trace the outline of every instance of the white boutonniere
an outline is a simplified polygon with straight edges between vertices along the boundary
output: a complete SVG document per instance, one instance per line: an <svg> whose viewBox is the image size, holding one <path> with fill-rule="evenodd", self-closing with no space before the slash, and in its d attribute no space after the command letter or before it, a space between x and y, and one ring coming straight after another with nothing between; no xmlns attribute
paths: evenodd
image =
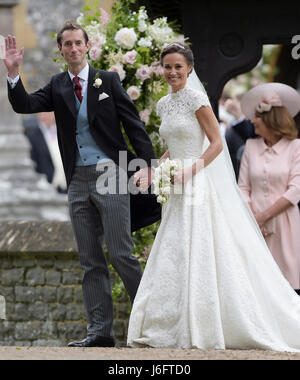
<svg viewBox="0 0 300 380"><path fill-rule="evenodd" d="M102 84L102 79L99 77L99 73L97 73L95 77L95 80L93 85L95 88L99 88Z"/></svg>
<svg viewBox="0 0 300 380"><path fill-rule="evenodd" d="M96 78L94 84L92 85L96 88L99 88L102 84L102 80L100 78Z"/></svg>

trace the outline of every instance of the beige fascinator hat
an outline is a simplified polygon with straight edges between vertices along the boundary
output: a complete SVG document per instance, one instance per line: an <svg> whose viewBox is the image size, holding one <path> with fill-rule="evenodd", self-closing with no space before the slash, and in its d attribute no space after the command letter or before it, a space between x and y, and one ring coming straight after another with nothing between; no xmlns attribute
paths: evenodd
<svg viewBox="0 0 300 380"><path fill-rule="evenodd" d="M246 118L251 120L255 115L256 110L261 113L270 111L272 107L276 107L285 106L293 118L300 110L300 94L293 88L285 84L279 83L267 83L265 84L257 85L249 91L243 95L241 102L241 108Z"/></svg>

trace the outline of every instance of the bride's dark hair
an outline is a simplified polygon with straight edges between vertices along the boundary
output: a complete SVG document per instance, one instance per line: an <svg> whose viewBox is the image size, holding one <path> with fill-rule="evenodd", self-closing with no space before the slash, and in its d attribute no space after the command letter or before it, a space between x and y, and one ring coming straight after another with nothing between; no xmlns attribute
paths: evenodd
<svg viewBox="0 0 300 380"><path fill-rule="evenodd" d="M193 53L189 46L188 45L177 42L173 42L165 47L162 51L160 57L160 62L162 66L163 64L163 59L166 55L170 54L175 53L181 54L185 59L188 65L194 66L194 58Z"/></svg>

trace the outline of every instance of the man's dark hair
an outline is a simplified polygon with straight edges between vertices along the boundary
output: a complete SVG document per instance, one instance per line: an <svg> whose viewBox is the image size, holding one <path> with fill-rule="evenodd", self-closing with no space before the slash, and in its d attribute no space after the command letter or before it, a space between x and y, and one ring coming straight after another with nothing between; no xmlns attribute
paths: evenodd
<svg viewBox="0 0 300 380"><path fill-rule="evenodd" d="M62 45L62 36L65 30L81 30L83 33L86 45L88 43L89 39L88 35L84 28L82 27L74 21L73 20L69 20L67 21L66 21L61 30L58 32L57 37L57 42L61 47Z"/></svg>

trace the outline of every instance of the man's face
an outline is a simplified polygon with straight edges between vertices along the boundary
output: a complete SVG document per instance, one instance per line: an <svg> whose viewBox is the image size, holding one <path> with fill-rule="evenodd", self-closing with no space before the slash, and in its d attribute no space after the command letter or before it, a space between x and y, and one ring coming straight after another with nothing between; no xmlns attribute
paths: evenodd
<svg viewBox="0 0 300 380"><path fill-rule="evenodd" d="M89 49L90 45L86 43L82 30L67 30L63 32L62 39L62 46L58 45L59 49L69 67L73 67L76 66L80 66L86 63L86 55Z"/></svg>

